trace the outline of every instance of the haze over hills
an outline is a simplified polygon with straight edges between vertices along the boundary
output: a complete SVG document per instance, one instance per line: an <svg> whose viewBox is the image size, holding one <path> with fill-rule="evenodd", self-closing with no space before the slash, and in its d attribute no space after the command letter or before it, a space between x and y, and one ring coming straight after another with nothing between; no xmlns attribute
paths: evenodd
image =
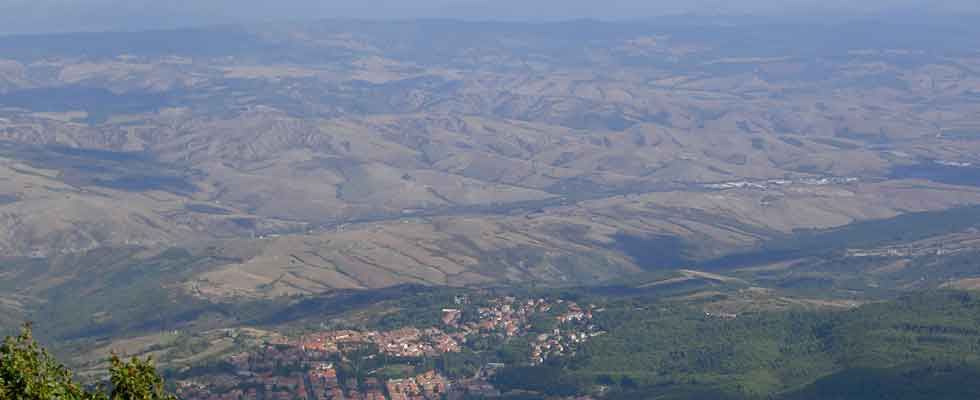
<svg viewBox="0 0 980 400"><path fill-rule="evenodd" d="M61 32L130 31L183 28L206 25L279 21L306 21L321 19L407 20L425 18L536 22L587 19L634 21L666 16L689 15L714 16L758 16L784 18L859 18L884 15L903 15L913 19L923 15L959 15L980 12L980 6L969 0L881 0L856 2L839 0L830 1L802 0L751 0L729 1L705 0L612 0L599 3L588 0L538 0L521 2L514 0L417 0L413 1L371 0L367 1L343 0L283 0L275 3L253 0L160 1L138 0L9 0L0 5L0 34L37 34Z"/></svg>
<svg viewBox="0 0 980 400"><path fill-rule="evenodd" d="M480 288L567 288L586 285L592 293L677 293L670 301L704 300L706 311L727 313L802 308L846 308L919 290L978 288L980 272L974 261L980 234L980 31L966 19L937 17L783 23L765 18L661 18L645 22L469 22L450 20L263 23L123 33L82 33L0 37L0 326L10 328L23 318L38 320L40 334L56 340L82 365L121 340L141 341L162 331L214 332L261 320L270 327L281 310L312 319L307 302L377 296L425 287Z"/></svg>
<svg viewBox="0 0 980 400"><path fill-rule="evenodd" d="M751 45L752 25L725 36L729 28L660 27L587 22L546 25L434 23L328 23L146 33L121 36L102 34L15 38L0 42L15 58L4 62L2 135L5 142L7 235L2 244L7 256L45 257L119 246L162 248L203 240L253 240L269 252L211 273L203 282L226 290L250 292L269 283L296 280L272 292L340 287L375 287L400 282L456 284L530 278L571 282L649 268L612 251L587 277L560 268L549 257L599 257L594 246L615 243L615 236L678 237L690 243L694 260L719 256L801 228L820 228L976 203L978 194L969 180L950 177L975 174L974 109L970 100L979 90L972 53L932 55L944 49L915 47L945 39L945 32L917 34L913 47L865 50L860 39L835 47L800 47L778 57L779 42ZM376 260L369 249L348 248L350 259L285 260L362 232L393 260ZM793 39L825 45L848 30L840 27ZM494 253L527 248L529 259L493 265ZM185 35L204 35L211 44L180 48ZM452 30L456 40L421 48L427 40ZM594 38L564 36L574 31L590 33ZM447 244L462 236L471 245ZM371 277L351 277L378 267Z"/></svg>

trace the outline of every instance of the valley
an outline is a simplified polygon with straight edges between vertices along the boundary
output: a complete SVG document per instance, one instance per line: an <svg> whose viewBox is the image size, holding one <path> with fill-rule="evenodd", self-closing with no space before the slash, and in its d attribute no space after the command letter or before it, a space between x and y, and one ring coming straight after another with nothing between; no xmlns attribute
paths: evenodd
<svg viewBox="0 0 980 400"><path fill-rule="evenodd" d="M894 324L883 343L855 316L878 307L898 319L915 317L894 304L974 311L980 280L980 33L974 25L957 19L826 24L801 22L806 29L755 18L666 18L643 22L471 22L442 20L263 23L141 32L0 36L0 332L13 333L24 320L83 376L94 379L110 352L154 357L197 399L212 390L273 393L271 387L320 386L327 377L344 396L391 392L384 380L399 380L417 395L452 380L499 392L621 396L679 388L711 398L719 393L791 399L844 378L834 375L870 363L876 380L922 370L923 352L888 350L889 360L847 356L853 346L822 328L876 347L911 338L916 328ZM501 303L507 298L601 304L617 316L575 333L601 334L553 357L513 355L553 339L533 326L557 317L523 316L512 332L474 329L472 339L432 317L458 295ZM388 333L407 328L426 349L378 375L359 372L340 349L308 359L323 368L284 371L282 384L271 381L270 353L307 357L297 344L314 333L358 332L385 347ZM651 335L651 349L632 357L624 337L647 328L683 335L702 331L681 354L662 351L670 337ZM764 338L743 347L714 348L711 340L730 341L726 328ZM576 390L534 386L520 372L541 373ZM425 360L459 356L466 374ZM966 349L975 332L952 330L951 341ZM789 326L813 333L802 344L786 333ZM969 325L949 315L936 326ZM798 377L783 373L797 363L807 364ZM923 335L921 351L944 339ZM503 363L498 376L491 380L486 365ZM811 354L822 345L833 360Z"/></svg>

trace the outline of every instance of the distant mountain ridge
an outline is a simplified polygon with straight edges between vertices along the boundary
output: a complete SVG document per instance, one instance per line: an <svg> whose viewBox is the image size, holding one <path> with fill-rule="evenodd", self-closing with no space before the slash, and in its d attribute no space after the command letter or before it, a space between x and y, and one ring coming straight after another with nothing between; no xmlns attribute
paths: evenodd
<svg viewBox="0 0 980 400"><path fill-rule="evenodd" d="M600 4L590 0L536 0L532 2L467 0L428 0L412 2L335 0L328 3L311 0L286 0L273 5L257 0L236 1L228 0L156 2L152 1L88 0L83 3L60 0L11 0L0 4L0 35L108 31L138 31L197 27L210 25L284 21L308 21L312 19L337 18L380 20L406 20L432 18L537 22L581 19L586 18L624 21L669 16L701 15L706 16L756 16L786 18L813 17L836 19L858 16L904 15L920 18L924 15L951 15L967 13L980 13L980 7L973 1L884 0L863 2L802 0L788 1L759 0L732 2L710 0L688 1L664 0L651 1L633 0L617 0Z"/></svg>

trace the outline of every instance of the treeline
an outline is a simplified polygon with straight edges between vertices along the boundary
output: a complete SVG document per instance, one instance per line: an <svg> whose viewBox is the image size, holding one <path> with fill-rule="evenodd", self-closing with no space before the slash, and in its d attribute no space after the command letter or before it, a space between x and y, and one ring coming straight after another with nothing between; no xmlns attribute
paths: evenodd
<svg viewBox="0 0 980 400"><path fill-rule="evenodd" d="M716 318L686 307L646 304L641 300L623 301L596 315L595 322L610 333L587 342L575 356L538 367L511 367L498 374L495 381L505 389L529 390L549 395L600 392L611 398L720 399L801 399L808 398L871 399L886 398L902 380L914 373L931 378L914 387L920 398L977 399L968 395L980 389L980 295L954 291L910 295L892 302L868 305L848 312L788 312L741 315L734 319ZM972 377L956 388L939 387L949 376ZM849 387L855 384L849 377L878 383L865 391ZM837 397L821 397L813 393L837 393Z"/></svg>
<svg viewBox="0 0 980 400"><path fill-rule="evenodd" d="M821 379L805 388L782 396L780 400L809 400L813 399L832 400L911 400L958 399L980 399L980 385L977 380L980 376L980 367L974 364L936 361L920 363L885 369L877 368L856 368L843 371Z"/></svg>

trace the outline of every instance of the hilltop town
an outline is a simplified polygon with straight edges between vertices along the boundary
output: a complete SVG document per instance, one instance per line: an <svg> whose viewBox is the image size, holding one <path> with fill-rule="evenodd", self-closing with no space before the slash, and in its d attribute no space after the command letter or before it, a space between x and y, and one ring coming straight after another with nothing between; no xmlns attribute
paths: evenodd
<svg viewBox="0 0 980 400"><path fill-rule="evenodd" d="M508 365L494 355L485 359L497 362L483 362L480 353L497 353L491 342L499 346L516 345L521 347L521 358L510 361L523 365L539 365L553 358L573 355L578 345L603 333L592 321L594 314L603 310L594 305L585 306L561 299L503 297L490 299L483 304L473 304L466 296L456 296L454 308L441 308L439 325L425 328L408 326L390 330L348 329L318 331L268 342L258 347L227 356L209 370L213 373L197 374L193 379L176 380L178 395L187 400L348 400L450 399L500 395L492 380L495 370ZM462 360L464 353L476 357L478 364L468 361L469 368L452 368L450 355L459 355Z"/></svg>

